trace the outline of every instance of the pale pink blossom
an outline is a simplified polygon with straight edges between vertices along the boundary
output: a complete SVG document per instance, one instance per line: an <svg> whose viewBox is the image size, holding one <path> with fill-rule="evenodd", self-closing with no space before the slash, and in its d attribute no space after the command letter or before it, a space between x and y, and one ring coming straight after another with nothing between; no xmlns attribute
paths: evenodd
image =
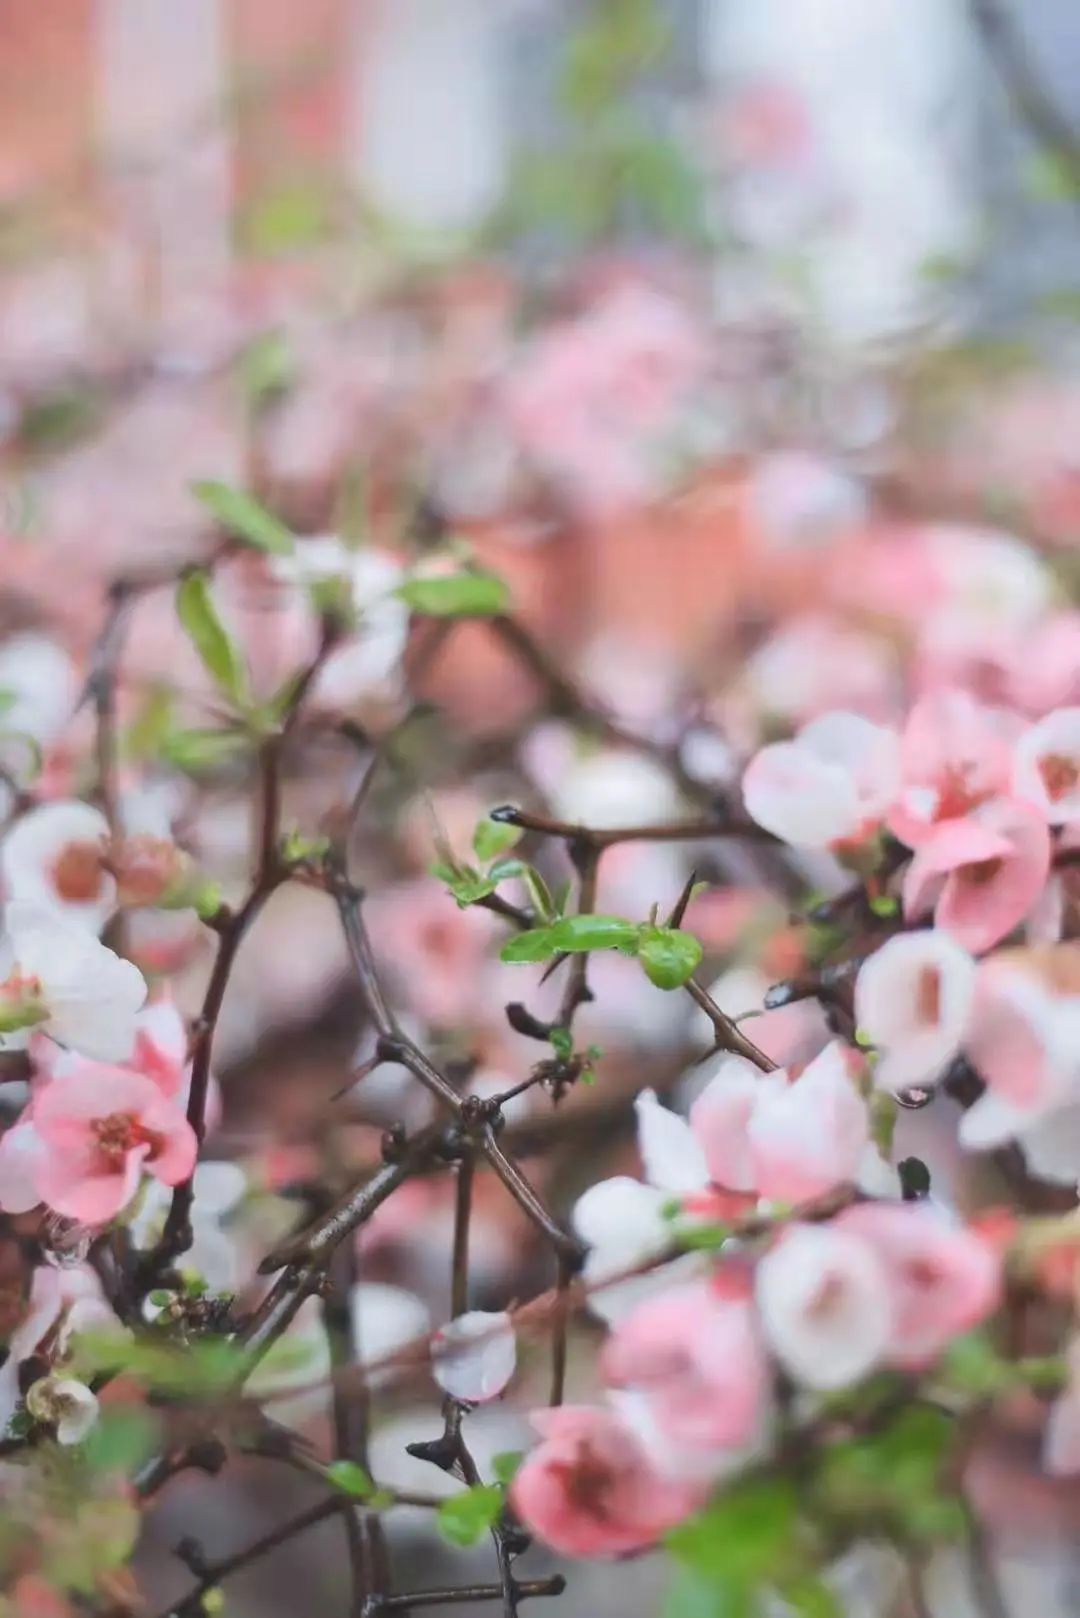
<svg viewBox="0 0 1080 1618"><path fill-rule="evenodd" d="M1060 826L1080 819L1080 707L1055 709L1023 733L1016 743L1014 766L1014 790L1017 797L1038 807L1051 825Z"/></svg>
<svg viewBox="0 0 1080 1618"><path fill-rule="evenodd" d="M965 690L941 689L922 697L911 709L904 728L900 752L902 781L900 793L888 816L889 829L908 846L918 848L933 835L941 823L966 819L976 807L1010 791L1011 751L1007 730L1000 716L977 703Z"/></svg>
<svg viewBox="0 0 1080 1618"><path fill-rule="evenodd" d="M1005 695L1016 707L1033 716L1045 714L1055 708L1080 704L1080 611L1067 610L1049 614L1039 623L1037 633L1022 632L1003 648L1000 661Z"/></svg>
<svg viewBox="0 0 1080 1618"><path fill-rule="evenodd" d="M19 1366L47 1347L50 1359L63 1357L75 1332L89 1328L122 1330L113 1311L107 1302L99 1279L89 1265L79 1264L63 1267L44 1264L34 1267L26 1312L9 1339L7 1357L0 1371L0 1433L5 1429L19 1401ZM3 1182L3 1171L0 1167L0 1186Z"/></svg>
<svg viewBox="0 0 1080 1618"><path fill-rule="evenodd" d="M433 1377L442 1389L453 1398L472 1403L486 1402L502 1393L512 1377L516 1367L516 1339L512 1321L506 1312L471 1311L459 1316L439 1329L433 1336L431 1348Z"/></svg>
<svg viewBox="0 0 1080 1618"><path fill-rule="evenodd" d="M893 1307L888 1276L882 1261L864 1240L831 1224L797 1224L788 1228L763 1257L756 1270L756 1294L764 1335L784 1367L798 1381L814 1389L829 1390L843 1387L864 1377L884 1360L893 1330Z"/></svg>
<svg viewBox="0 0 1080 1618"><path fill-rule="evenodd" d="M105 866L110 829L103 813L92 805L74 799L47 803L30 810L16 821L0 846L0 867L6 899L56 910L95 933L99 933L117 906L116 881Z"/></svg>
<svg viewBox="0 0 1080 1618"><path fill-rule="evenodd" d="M834 1041L792 1082L782 1070L761 1079L760 1095L747 1124L747 1136L758 1194L770 1200L796 1203L818 1196L839 1184L858 1181L870 1145L869 1118L866 1104L856 1087L845 1047Z"/></svg>
<svg viewBox="0 0 1080 1618"><path fill-rule="evenodd" d="M13 1032L0 1035L0 1048L25 1048L31 1026L86 1056L105 1061L124 1060L133 1049L136 1016L145 999L148 986L137 968L100 943L98 939L60 913L11 902L5 909L6 943L10 977L0 987L5 999L25 1008L26 1026L13 1025Z"/></svg>
<svg viewBox="0 0 1080 1618"><path fill-rule="evenodd" d="M57 1441L62 1446L77 1444L83 1440L97 1421L99 1410L97 1397L86 1385L72 1377L49 1375L33 1383L26 1396L27 1409L35 1420L50 1424L54 1428Z"/></svg>
<svg viewBox="0 0 1080 1618"><path fill-rule="evenodd" d="M761 826L795 847L829 848L862 841L876 830L895 799L899 783L898 741L894 733L855 713L837 712L822 715L802 728L795 740L767 745L752 759L743 777L743 794L748 814Z"/></svg>
<svg viewBox="0 0 1080 1618"><path fill-rule="evenodd" d="M939 1355L953 1338L973 1328L994 1311L1001 1296L1001 1264L991 1244L926 1204L868 1202L845 1210L834 1222L834 1228L864 1240L884 1265L890 1292L890 1332L886 1355L889 1363L907 1369L920 1369Z"/></svg>
<svg viewBox="0 0 1080 1618"><path fill-rule="evenodd" d="M993 947L1015 929L1037 905L1050 871L1051 845L1045 818L1036 810L1021 801L998 798L983 804L964 819L944 821L917 849L903 881L904 914L912 920L933 911L935 923L969 951L979 954Z"/></svg>
<svg viewBox="0 0 1080 1618"><path fill-rule="evenodd" d="M143 1171L171 1186L187 1178L194 1165L197 1146L194 1132L179 1107L164 1097L153 1081L129 1070L88 1062L81 1071L53 1079L33 1101L32 1124L42 1145L31 1172L38 1199L62 1215L88 1225L104 1224L121 1212L135 1194ZM0 1180L0 1206L5 1190Z"/></svg>
<svg viewBox="0 0 1080 1618"><path fill-rule="evenodd" d="M852 710L877 719L888 717L896 708L899 682L896 654L884 639L870 634L837 616L816 614L799 616L780 625L748 658L741 683L758 716L794 726L836 709Z"/></svg>
<svg viewBox="0 0 1080 1618"><path fill-rule="evenodd" d="M959 1130L961 1143L972 1150L988 1149L1020 1135L1080 1097L1080 995L1061 992L1042 970L1036 953L1019 951L991 957L979 965L971 1026L965 1040L966 1054L986 1086L984 1094L963 1114ZM1067 946L1053 954L1063 960L1071 952Z"/></svg>
<svg viewBox="0 0 1080 1618"><path fill-rule="evenodd" d="M894 935L861 965L855 986L855 1012L858 1029L879 1052L874 1079L879 1088L894 1092L935 1083L958 1052L968 1027L975 990L976 965L972 957L944 932L934 930Z"/></svg>
<svg viewBox="0 0 1080 1618"><path fill-rule="evenodd" d="M735 1454L745 1451L760 1437L771 1401L770 1377L749 1293L730 1293L714 1280L704 1279L674 1286L642 1302L618 1324L604 1346L601 1367L608 1386L634 1394L637 1431L651 1436L650 1453L663 1471L690 1478L717 1475Z"/></svg>
<svg viewBox="0 0 1080 1618"><path fill-rule="evenodd" d="M568 1406L534 1412L531 1418L542 1442L530 1453L516 1475L509 1494L513 1510L528 1530L552 1549L565 1555L585 1557L615 1557L647 1548L704 1502L708 1486L665 1478L657 1472L640 1440L618 1415L600 1407Z"/></svg>

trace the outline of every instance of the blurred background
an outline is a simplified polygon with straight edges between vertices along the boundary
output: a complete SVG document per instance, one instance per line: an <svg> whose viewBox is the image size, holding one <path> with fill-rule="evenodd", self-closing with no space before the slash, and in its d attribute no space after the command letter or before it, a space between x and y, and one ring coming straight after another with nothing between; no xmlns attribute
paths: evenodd
<svg viewBox="0 0 1080 1618"><path fill-rule="evenodd" d="M105 583L196 552L207 533L190 481L216 478L252 489L300 533L413 551L451 534L511 581L519 614L563 667L638 727L716 720L737 752L837 701L883 715L897 711L897 667L822 599L820 557L837 537L944 521L1016 532L1044 557L1065 600L1080 538L1080 8L1063 0L305 0L3 0L0 28L0 636L49 632L80 662L100 625ZM248 1153L273 1189L291 1178L273 1153L316 1143L360 1037L335 928L302 889L269 906L231 988L216 1061L226 1095L221 1154ZM466 627L414 669L412 694L433 699L459 739L427 729L402 758L455 835L527 778L566 814L633 822L678 805L640 759L601 777L553 726L535 728L511 769L508 739L535 705L535 684L493 637ZM494 1089L532 1057L502 1021L503 984L481 974L492 936L424 877L432 836L420 791L375 795L371 922L392 970L423 985L417 1025L475 1054ZM298 1501L296 1481L262 1470L173 1488L142 1560L147 1587L165 1600L187 1582L166 1548L191 1530L222 1553ZM374 1242L372 1273L389 1288L366 1331L406 1337L444 1314L449 1205L422 1187ZM699 1028L660 994L643 995L605 958L597 1035L616 1055L619 1092L680 1071ZM744 980L728 986L729 1009L744 1010L785 967L783 911L761 917L759 872L729 866L705 939ZM333 1524L229 1584L230 1612L344 1611ZM168 602L139 614L126 673L130 723L151 728L173 671ZM247 822L242 795L213 781L184 812L204 863L242 872ZM496 1307L539 1275L498 1203L477 1242L481 1301ZM660 1578L636 1568L579 1576L562 1612L655 1612ZM404 1442L438 1430L434 1397L396 1390L376 1428L376 1471L391 1479ZM610 862L619 902L640 909L677 892L690 855ZM400 1587L442 1583L462 1568L417 1519L394 1528ZM310 824L346 771L315 753L290 789L295 821ZM1011 1569L1025 1600L1069 1609L1067 1556ZM204 982L206 953L159 918L144 957ZM598 1107L580 1142L616 1172L633 1150L625 1116ZM377 1130L416 1102L369 1088L347 1113L362 1158ZM476 1419L478 1455L521 1447L525 1427L501 1407ZM1025 1527L1069 1528L1069 1503L1046 1493L1015 1500ZM284 657L280 619L256 611L248 624L251 656ZM708 729L691 765L726 780L733 763ZM1076 639L1062 629L1059 664L1029 676L1076 684ZM1013 607L1031 580L1003 562L986 586ZM288 1206L255 1210L252 1241L297 1216ZM548 1187L565 1208L596 1163ZM583 1380L596 1340L586 1325L576 1349ZM415 1487L434 1489L433 1470L416 1463ZM874 1611L889 1578L870 1569ZM1025 676L1023 640L1005 679Z"/></svg>

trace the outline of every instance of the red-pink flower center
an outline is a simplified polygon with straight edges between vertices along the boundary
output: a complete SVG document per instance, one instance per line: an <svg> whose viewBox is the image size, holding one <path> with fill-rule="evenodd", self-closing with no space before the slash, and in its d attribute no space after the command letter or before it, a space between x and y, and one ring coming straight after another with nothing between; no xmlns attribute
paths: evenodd
<svg viewBox="0 0 1080 1618"><path fill-rule="evenodd" d="M1002 867L1003 859L999 856L975 862L964 867L961 874L966 882L979 887L987 885L996 878Z"/></svg>
<svg viewBox="0 0 1080 1618"><path fill-rule="evenodd" d="M609 1519L608 1501L614 1482L610 1465L597 1455L586 1440L579 1441L574 1460L550 1462L550 1472L561 1484L568 1504L576 1510L599 1521L605 1521Z"/></svg>
<svg viewBox="0 0 1080 1618"><path fill-rule="evenodd" d="M937 1025L941 1016L942 983L940 969L932 965L926 965L920 972L916 988L916 1015L921 1024Z"/></svg>
<svg viewBox="0 0 1080 1618"><path fill-rule="evenodd" d="M1058 802L1075 788L1080 777L1080 766L1075 759L1062 755L1049 755L1039 760L1038 767L1047 793L1052 802Z"/></svg>
<svg viewBox="0 0 1080 1618"><path fill-rule="evenodd" d="M102 846L94 842L71 842L63 848L52 867L53 882L60 898L72 902L90 901L100 896L104 875Z"/></svg>
<svg viewBox="0 0 1080 1618"><path fill-rule="evenodd" d="M148 1145L151 1149L151 1156L157 1155L161 1145L160 1137L147 1129L132 1115L124 1113L113 1113L92 1121L90 1125L99 1156L110 1169L118 1170L122 1168L127 1154L140 1146Z"/></svg>
<svg viewBox="0 0 1080 1618"><path fill-rule="evenodd" d="M938 783L938 799L934 816L935 820L949 820L963 817L990 795L973 787L970 778L972 771L972 765L949 765L943 772Z"/></svg>

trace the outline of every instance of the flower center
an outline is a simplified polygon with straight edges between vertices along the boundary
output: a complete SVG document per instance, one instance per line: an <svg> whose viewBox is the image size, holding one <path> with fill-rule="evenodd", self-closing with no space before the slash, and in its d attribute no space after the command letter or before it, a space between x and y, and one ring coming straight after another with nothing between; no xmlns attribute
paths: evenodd
<svg viewBox="0 0 1080 1618"><path fill-rule="evenodd" d="M601 1521L609 1518L608 1500L613 1484L611 1469L591 1448L587 1441L581 1441L573 1460L551 1462L550 1470L563 1486L567 1502L572 1508Z"/></svg>
<svg viewBox="0 0 1080 1618"><path fill-rule="evenodd" d="M99 1155L110 1169L118 1170L122 1168L127 1154L141 1145L151 1146L151 1156L156 1155L160 1147L160 1138L143 1127L136 1118L129 1114L114 1113L92 1121L91 1128Z"/></svg>
<svg viewBox="0 0 1080 1618"><path fill-rule="evenodd" d="M71 842L63 848L53 865L52 874L56 891L62 899L72 902L85 902L98 898L101 892L104 872L101 845L94 842Z"/></svg>
<svg viewBox="0 0 1080 1618"><path fill-rule="evenodd" d="M936 1025L940 1022L942 986L940 969L935 966L929 965L923 967L919 975L916 990L916 1016L922 1024Z"/></svg>
<svg viewBox="0 0 1080 1618"><path fill-rule="evenodd" d="M986 798L987 794L974 789L970 779L971 765L951 765L946 768L939 781L937 802L933 817L936 821L961 818Z"/></svg>
<svg viewBox="0 0 1080 1618"><path fill-rule="evenodd" d="M806 1313L811 1322L823 1322L842 1302L846 1290L844 1278L834 1273L823 1275L807 1305Z"/></svg>
<svg viewBox="0 0 1080 1618"><path fill-rule="evenodd" d="M1076 760L1063 755L1049 755L1039 760L1038 768L1048 795L1052 802L1058 802L1075 788L1080 778L1080 767Z"/></svg>
<svg viewBox="0 0 1080 1618"><path fill-rule="evenodd" d="M980 887L986 885L996 878L1002 868L1003 861L1000 856L971 863L963 868L963 877L965 881Z"/></svg>

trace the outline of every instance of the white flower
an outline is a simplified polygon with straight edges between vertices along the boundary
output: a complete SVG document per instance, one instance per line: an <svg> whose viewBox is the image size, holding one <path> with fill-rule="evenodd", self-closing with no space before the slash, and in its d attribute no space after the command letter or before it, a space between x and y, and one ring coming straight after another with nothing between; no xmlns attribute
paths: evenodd
<svg viewBox="0 0 1080 1618"><path fill-rule="evenodd" d="M975 992L976 962L962 947L940 930L927 930L893 936L862 964L854 990L857 1027L881 1053L874 1077L879 1088L894 1092L934 1083L957 1053L967 1030Z"/></svg>
<svg viewBox="0 0 1080 1618"><path fill-rule="evenodd" d="M0 1369L0 1433L4 1430L19 1403L19 1367L48 1340L51 1354L65 1354L72 1337L80 1330L108 1328L122 1334L124 1330L105 1298L98 1276L88 1265L78 1264L62 1268L43 1263L34 1269L25 1315L8 1340L8 1358Z"/></svg>
<svg viewBox="0 0 1080 1618"><path fill-rule="evenodd" d="M506 1312L471 1311L458 1317L437 1331L432 1341L432 1373L439 1386L452 1397L471 1403L485 1402L499 1395L510 1381L516 1367L516 1340L512 1321Z"/></svg>
<svg viewBox="0 0 1080 1618"><path fill-rule="evenodd" d="M764 1334L783 1365L798 1382L815 1389L831 1390L853 1383L873 1369L884 1353L891 1334L892 1312L887 1275L868 1244L856 1237L825 1225L793 1225L759 1262L756 1277L757 1298Z"/></svg>
<svg viewBox="0 0 1080 1618"><path fill-rule="evenodd" d="M5 701L0 717L0 729L30 737L42 747L47 747L55 741L70 720L78 694L77 674L71 658L57 643L35 632L14 635L0 646L0 691ZM25 749L12 753L12 759L25 760Z"/></svg>
<svg viewBox="0 0 1080 1618"><path fill-rule="evenodd" d="M748 766L743 779L743 793L747 812L756 823L794 847L823 848L867 834L891 807L900 785L899 741L894 732L854 713L838 711L824 714L804 726L795 740L770 744L759 751Z"/></svg>
<svg viewBox="0 0 1080 1618"><path fill-rule="evenodd" d="M5 915L9 950L17 976L36 985L35 999L40 999L42 1014L39 1027L51 1037L89 1057L103 1061L122 1061L132 1053L136 1016L146 997L147 987L140 971L62 915L17 903L8 904ZM18 1048L26 1043L26 1029L0 1039L0 1048Z"/></svg>
<svg viewBox="0 0 1080 1618"><path fill-rule="evenodd" d="M193 1239L183 1258L183 1268L196 1271L212 1293L228 1293L237 1291L250 1271L236 1237L222 1226L247 1193L247 1177L237 1164L225 1161L202 1161L194 1169L191 1219ZM152 1178L145 1182L136 1213L130 1222L132 1240L139 1249L150 1248L160 1235L172 1198L172 1189ZM146 1311L148 1319L155 1318L151 1304Z"/></svg>
<svg viewBox="0 0 1080 1618"><path fill-rule="evenodd" d="M588 758L573 762L551 787L553 808L557 816L573 823L599 828L630 824L656 823L672 818L679 813L680 800L669 773L654 761L634 753L607 750Z"/></svg>
<svg viewBox="0 0 1080 1618"><path fill-rule="evenodd" d="M83 1440L96 1422L99 1410L98 1400L90 1389L72 1377L47 1376L34 1383L29 1390L26 1399L27 1409L36 1420L55 1425L57 1442L66 1446L77 1444Z"/></svg>
<svg viewBox="0 0 1080 1618"><path fill-rule="evenodd" d="M7 899L57 911L95 933L99 934L116 907L116 882L102 864L110 829L104 815L92 805L74 799L47 803L32 809L15 822L0 847L0 867Z"/></svg>
<svg viewBox="0 0 1080 1618"><path fill-rule="evenodd" d="M328 706L342 708L389 684L400 663L409 634L409 607L395 593L405 576L402 565L390 554L370 547L347 548L337 536L322 536L302 541L291 556L274 560L274 573L291 584L310 586L338 578L347 586L352 606L360 617L357 631L332 654L318 675L314 695Z"/></svg>
<svg viewBox="0 0 1080 1618"><path fill-rule="evenodd" d="M761 457L751 477L750 500L769 547L781 551L799 551L820 548L836 537L837 532L858 522L866 512L866 495L858 483L834 464L803 451L783 451Z"/></svg>
<svg viewBox="0 0 1080 1618"><path fill-rule="evenodd" d="M1054 710L1021 734L1014 749L1014 789L1017 796L1041 809L1051 825L1063 825L1080 819L1080 706Z"/></svg>

